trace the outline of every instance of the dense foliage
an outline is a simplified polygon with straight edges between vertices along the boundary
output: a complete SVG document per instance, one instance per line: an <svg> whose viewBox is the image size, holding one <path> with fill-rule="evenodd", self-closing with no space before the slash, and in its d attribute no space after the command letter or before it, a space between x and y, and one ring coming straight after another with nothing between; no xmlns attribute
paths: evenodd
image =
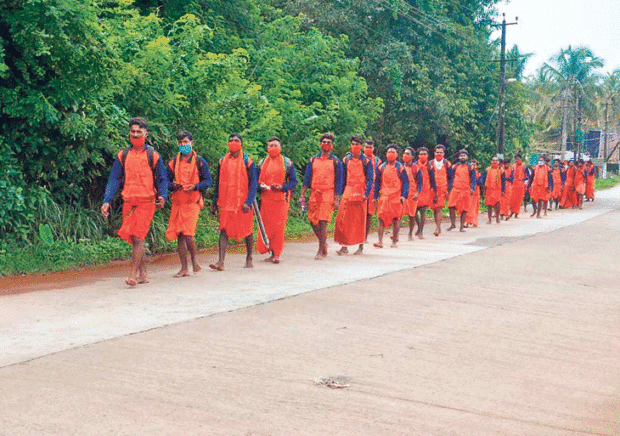
<svg viewBox="0 0 620 436"><path fill-rule="evenodd" d="M78 243L111 234L113 228L88 211L96 211L115 152L127 146L127 119L139 115L148 118L152 142L166 157L173 156L176 132L181 128L194 132L197 151L213 165L225 149L227 135L234 131L244 136L244 149L257 159L263 157L265 140L274 135L282 138L286 152L301 170L308 157L316 152L318 135L328 130L337 134L336 151L343 155L350 135L359 133L384 145L393 142L416 146L446 142L450 154L464 147L483 160L494 152L497 117L498 47L491 39L494 0L362 0L354 2L291 0L240 0L232 2L212 0L123 0L95 2L90 0L0 0L0 228L3 242L33 243L40 238L40 224L48 225L57 239ZM506 114L507 151L526 149L531 128L524 119L524 93L516 86ZM39 204L55 205L67 215L83 214L91 221L80 228L100 227L101 232L65 235Z"/></svg>

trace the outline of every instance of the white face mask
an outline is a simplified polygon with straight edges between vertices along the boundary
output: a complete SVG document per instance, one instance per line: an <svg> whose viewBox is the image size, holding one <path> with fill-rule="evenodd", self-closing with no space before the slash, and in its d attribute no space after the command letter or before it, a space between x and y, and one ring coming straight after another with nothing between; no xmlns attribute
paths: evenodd
<svg viewBox="0 0 620 436"><path fill-rule="evenodd" d="M538 165L541 166L543 166L544 165L544 161L538 161Z"/></svg>

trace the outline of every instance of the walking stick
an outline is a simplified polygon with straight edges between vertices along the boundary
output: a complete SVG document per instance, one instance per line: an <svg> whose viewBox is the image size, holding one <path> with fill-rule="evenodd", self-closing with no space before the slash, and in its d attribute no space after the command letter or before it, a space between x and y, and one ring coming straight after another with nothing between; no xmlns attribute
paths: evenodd
<svg viewBox="0 0 620 436"><path fill-rule="evenodd" d="M254 212L255 217L258 225L259 230L265 246L269 252L270 247L268 246L270 245L269 240L266 234L266 232L262 218L260 214L259 208L256 200L253 201L252 205Z"/></svg>

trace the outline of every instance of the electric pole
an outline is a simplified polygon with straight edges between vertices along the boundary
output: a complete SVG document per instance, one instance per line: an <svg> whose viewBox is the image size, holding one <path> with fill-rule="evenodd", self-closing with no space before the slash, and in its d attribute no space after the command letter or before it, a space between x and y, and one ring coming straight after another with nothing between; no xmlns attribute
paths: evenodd
<svg viewBox="0 0 620 436"><path fill-rule="evenodd" d="M506 23L505 14L503 14L503 20L501 24L502 33L501 34L501 44L500 67L500 82L499 93L498 116L497 143L497 153L502 156L504 152L504 127L505 105L505 85L506 81L505 76L506 50L506 25L513 25L517 24L518 18L516 18L514 23ZM500 24L494 24L495 27L500 26Z"/></svg>

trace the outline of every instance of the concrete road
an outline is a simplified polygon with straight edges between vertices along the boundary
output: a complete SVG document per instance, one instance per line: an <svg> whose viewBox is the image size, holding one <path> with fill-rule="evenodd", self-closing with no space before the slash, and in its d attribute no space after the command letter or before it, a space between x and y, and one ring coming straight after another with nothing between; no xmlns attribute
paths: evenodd
<svg viewBox="0 0 620 436"><path fill-rule="evenodd" d="M256 260L254 270L243 269L242 256L229 256L226 272L206 272L196 278L172 279L177 268L157 267L149 284L128 290L121 277L102 279L88 285L0 297L0 435L539 435L620 435L620 188L597 193L597 201L581 210L554 211L545 219L522 218L469 230L400 244L398 249L367 247L365 256L330 256L328 261L314 261L315 244L288 244L283 264L271 265Z"/></svg>

